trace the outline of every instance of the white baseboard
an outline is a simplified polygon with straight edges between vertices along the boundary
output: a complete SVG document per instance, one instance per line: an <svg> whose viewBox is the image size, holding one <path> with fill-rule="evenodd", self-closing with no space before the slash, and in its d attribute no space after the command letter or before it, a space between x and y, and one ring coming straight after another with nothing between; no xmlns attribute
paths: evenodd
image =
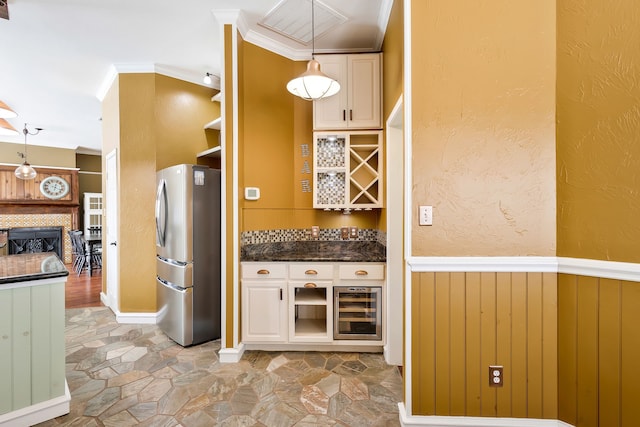
<svg viewBox="0 0 640 427"><path fill-rule="evenodd" d="M117 311L116 314L116 321L121 324L157 324L157 313L124 313Z"/></svg>
<svg viewBox="0 0 640 427"><path fill-rule="evenodd" d="M105 293L101 292L100 297L102 304L110 308L116 317L117 323L124 324L157 324L157 318L158 316L156 312L146 313L138 313L134 312L130 313L129 312L125 313L115 310L109 305L109 301L108 297Z"/></svg>
<svg viewBox="0 0 640 427"><path fill-rule="evenodd" d="M468 417L424 416L409 416L403 403L398 403L399 409L400 421L402 426L417 426L440 427L574 427L560 420L535 419L527 418L504 418L482 417Z"/></svg>
<svg viewBox="0 0 640 427"><path fill-rule="evenodd" d="M245 350L244 344L240 343L238 347L228 348L224 348L219 350L219 359L220 363L237 363L240 361Z"/></svg>
<svg viewBox="0 0 640 427"><path fill-rule="evenodd" d="M100 300L102 304L108 307L109 307L109 303L107 295L103 292L100 292Z"/></svg>
<svg viewBox="0 0 640 427"><path fill-rule="evenodd" d="M65 394L61 396L4 414L0 415L0 426L12 427L17 426L31 426L69 413L70 409L70 403L71 397L67 382L65 381Z"/></svg>

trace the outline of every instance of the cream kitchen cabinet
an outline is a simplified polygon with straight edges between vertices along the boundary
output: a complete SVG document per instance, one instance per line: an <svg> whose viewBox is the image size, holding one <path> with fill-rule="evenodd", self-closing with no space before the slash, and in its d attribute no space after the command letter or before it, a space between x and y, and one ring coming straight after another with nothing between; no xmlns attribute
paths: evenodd
<svg viewBox="0 0 640 427"><path fill-rule="evenodd" d="M242 322L242 338L248 342L286 342L288 338L287 327L287 268L285 264L269 263L242 263L242 288L241 292Z"/></svg>
<svg viewBox="0 0 640 427"><path fill-rule="evenodd" d="M291 263L289 269L289 342L332 342L332 280L334 276L334 268L332 264L301 263Z"/></svg>
<svg viewBox="0 0 640 427"><path fill-rule="evenodd" d="M349 129L382 129L382 86L381 82L382 58L381 53L368 53L366 54L345 54L317 55L316 60L320 63L322 72L335 79L340 83L341 88L338 94L314 102L314 130Z"/></svg>
<svg viewBox="0 0 640 427"><path fill-rule="evenodd" d="M384 263L296 262L242 262L241 304L242 310L242 341L252 349L301 349L330 350L336 347L345 347L367 351L380 351L383 345L382 324L384 317L382 311L382 291L384 287ZM345 297L337 301L337 289L353 293L360 292L355 303ZM374 304L364 302L364 293L376 292ZM342 312L338 325L334 325L337 312ZM362 326L368 328L361 333ZM375 334L371 330L380 332Z"/></svg>
<svg viewBox="0 0 640 427"><path fill-rule="evenodd" d="M327 210L336 209L352 209L356 210L382 207L382 131L371 131L327 132L314 132L313 207Z"/></svg>

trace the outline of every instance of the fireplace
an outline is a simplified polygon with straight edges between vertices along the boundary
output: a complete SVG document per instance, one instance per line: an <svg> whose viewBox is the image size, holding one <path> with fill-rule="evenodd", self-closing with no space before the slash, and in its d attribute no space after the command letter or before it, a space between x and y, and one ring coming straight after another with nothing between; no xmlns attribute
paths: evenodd
<svg viewBox="0 0 640 427"><path fill-rule="evenodd" d="M64 260L62 246L62 235L63 227L20 227L16 228L10 228L8 232L8 254L15 254L45 252L55 252L61 260Z"/></svg>

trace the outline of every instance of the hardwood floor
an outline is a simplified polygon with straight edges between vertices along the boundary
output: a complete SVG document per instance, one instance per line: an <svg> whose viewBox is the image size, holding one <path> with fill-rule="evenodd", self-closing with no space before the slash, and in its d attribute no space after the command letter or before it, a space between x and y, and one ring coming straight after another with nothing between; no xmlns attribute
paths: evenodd
<svg viewBox="0 0 640 427"><path fill-rule="evenodd" d="M65 290L65 308L75 308L101 306L103 305L100 300L100 293L102 289L102 275L100 270L94 271L91 277L86 270L79 275L73 271L71 264L67 264L66 266L70 273L67 279Z"/></svg>

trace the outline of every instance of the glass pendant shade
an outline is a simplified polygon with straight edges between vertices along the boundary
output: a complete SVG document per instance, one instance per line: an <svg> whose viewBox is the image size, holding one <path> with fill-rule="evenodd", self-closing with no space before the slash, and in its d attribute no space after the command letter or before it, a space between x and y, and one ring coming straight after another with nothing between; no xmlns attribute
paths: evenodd
<svg viewBox="0 0 640 427"><path fill-rule="evenodd" d="M9 123L5 120L1 118L0 119L0 135L5 136L12 136L19 135L19 132Z"/></svg>
<svg viewBox="0 0 640 427"><path fill-rule="evenodd" d="M37 174L34 168L26 161L23 164L17 168L14 173L17 178L25 180L33 179L35 178Z"/></svg>
<svg viewBox="0 0 640 427"><path fill-rule="evenodd" d="M17 113L11 109L8 105L1 101L0 102L0 118L9 118L16 117Z"/></svg>
<svg viewBox="0 0 640 427"><path fill-rule="evenodd" d="M294 95L298 96L306 100L317 100L334 95L340 91L340 84L335 80L322 73L320 69L320 64L315 59L311 59L307 65L307 69L304 73L290 81L287 85L287 90Z"/></svg>

